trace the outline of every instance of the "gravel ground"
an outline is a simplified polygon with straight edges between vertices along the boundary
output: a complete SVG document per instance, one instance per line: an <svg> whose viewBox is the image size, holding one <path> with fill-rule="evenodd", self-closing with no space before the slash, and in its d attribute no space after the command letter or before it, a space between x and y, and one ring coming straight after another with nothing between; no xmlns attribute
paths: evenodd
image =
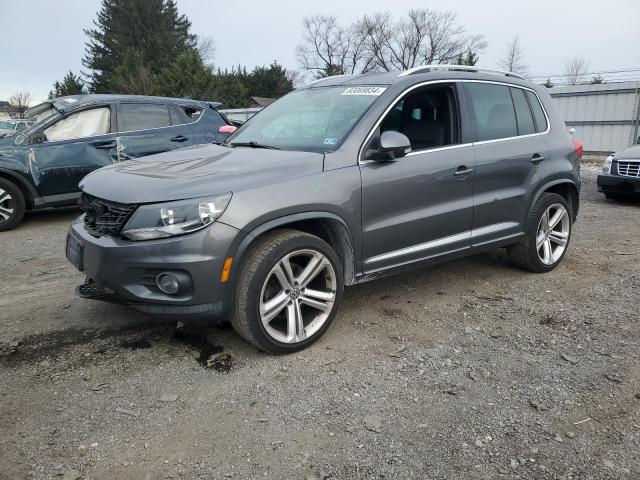
<svg viewBox="0 0 640 480"><path fill-rule="evenodd" d="M2 235L0 299L0 479L316 478L577 479L640 478L640 330L637 313L640 284L640 203L607 201L595 189L596 167L585 166L581 210L567 257L557 269L546 275L530 274L511 268L502 250L349 288L342 309L325 337L306 351L281 358L262 354L241 341L231 330L200 322L179 326L172 320L149 317L126 308L73 298L73 288L83 280L63 259L64 237L75 211L31 214L20 228Z"/></svg>

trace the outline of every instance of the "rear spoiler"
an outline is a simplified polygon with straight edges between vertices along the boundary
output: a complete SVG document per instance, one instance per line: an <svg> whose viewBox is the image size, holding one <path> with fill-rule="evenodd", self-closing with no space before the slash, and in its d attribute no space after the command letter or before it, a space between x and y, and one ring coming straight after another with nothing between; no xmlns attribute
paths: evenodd
<svg viewBox="0 0 640 480"><path fill-rule="evenodd" d="M216 102L210 101L208 102L207 102L212 109L216 110L223 105L221 102Z"/></svg>

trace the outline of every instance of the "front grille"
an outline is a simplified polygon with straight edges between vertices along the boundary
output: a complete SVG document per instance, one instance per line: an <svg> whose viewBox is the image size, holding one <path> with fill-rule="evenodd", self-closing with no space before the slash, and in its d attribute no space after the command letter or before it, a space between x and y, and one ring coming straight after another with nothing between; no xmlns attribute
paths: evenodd
<svg viewBox="0 0 640 480"><path fill-rule="evenodd" d="M93 235L98 237L107 235L114 236L119 236L124 226L137 206L117 203L97 198L83 193L80 200L80 208L84 214L84 223L87 230Z"/></svg>
<svg viewBox="0 0 640 480"><path fill-rule="evenodd" d="M618 161L618 171L619 175L631 177L635 177L640 178L640 161Z"/></svg>

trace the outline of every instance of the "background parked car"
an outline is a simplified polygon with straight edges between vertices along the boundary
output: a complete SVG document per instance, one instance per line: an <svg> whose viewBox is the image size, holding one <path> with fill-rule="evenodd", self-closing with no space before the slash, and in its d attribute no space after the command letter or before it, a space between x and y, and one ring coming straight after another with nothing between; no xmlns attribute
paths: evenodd
<svg viewBox="0 0 640 480"><path fill-rule="evenodd" d="M599 175L597 181L598 190L603 193L608 198L614 198L634 196L640 197L640 144L621 151L607 158Z"/></svg>
<svg viewBox="0 0 640 480"><path fill-rule="evenodd" d="M53 99L30 109L26 115L37 118L37 123L13 136L0 139L0 231L11 229L21 221L25 210L72 205L77 201L79 194L78 183L85 175L98 168L121 161L199 144L221 141L236 129L233 123L217 110L221 103L172 98L119 95L79 95Z"/></svg>
<svg viewBox="0 0 640 480"><path fill-rule="evenodd" d="M0 138L12 135L25 128L33 124L35 121L24 119L13 119L9 120L0 120Z"/></svg>

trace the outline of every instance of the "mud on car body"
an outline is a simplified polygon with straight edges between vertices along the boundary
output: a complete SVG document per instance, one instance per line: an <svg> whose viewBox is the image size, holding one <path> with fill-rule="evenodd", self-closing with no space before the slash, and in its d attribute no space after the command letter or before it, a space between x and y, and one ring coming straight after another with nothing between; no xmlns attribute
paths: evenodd
<svg viewBox="0 0 640 480"><path fill-rule="evenodd" d="M579 203L579 152L546 90L508 72L489 72L466 66L424 66L404 72L328 77L291 93L261 111L222 144L192 147L106 167L85 177L82 182L84 215L71 226L66 251L70 262L87 275L87 281L77 289L81 297L125 303L141 311L165 314L207 315L229 319L240 336L267 352L284 353L303 349L323 335L336 315L345 286L419 266L505 246L514 264L534 272L548 272L558 265L566 252Z"/></svg>
<svg viewBox="0 0 640 480"><path fill-rule="evenodd" d="M0 139L0 231L11 229L19 223L26 210L71 205L77 202L79 195L79 181L93 170L121 161L185 147L191 145L221 141L228 136L231 122L217 110L220 103L171 98L121 95L79 95L52 99L27 111L27 115L38 120L35 124L12 136Z"/></svg>

